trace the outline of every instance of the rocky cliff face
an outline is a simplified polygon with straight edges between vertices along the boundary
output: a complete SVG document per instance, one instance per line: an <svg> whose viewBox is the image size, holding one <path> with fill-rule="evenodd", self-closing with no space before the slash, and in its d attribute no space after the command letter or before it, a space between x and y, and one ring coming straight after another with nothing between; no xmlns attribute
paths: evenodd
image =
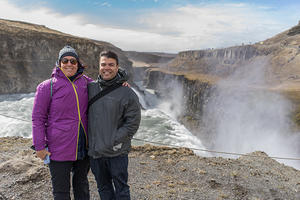
<svg viewBox="0 0 300 200"><path fill-rule="evenodd" d="M175 58L176 54L161 53L149 52L140 52L130 51L126 51L125 53L126 55L133 64L133 70L135 75L134 78L135 81L143 81L143 80L145 76L145 71L149 68L155 67L159 67L165 65L169 62Z"/></svg>
<svg viewBox="0 0 300 200"><path fill-rule="evenodd" d="M237 69L252 63L261 57L267 57L268 59L266 78L267 81L278 84L292 84L296 81L300 81L300 70L299 66L300 56L299 51L300 53L300 23L298 25L269 39L250 45L237 46L221 49L213 49L190 51L180 52L174 60L168 64L167 69L171 71L186 73L186 72L210 74L216 75L224 78L233 73Z"/></svg>
<svg viewBox="0 0 300 200"><path fill-rule="evenodd" d="M230 74L238 67L248 62L253 58L265 54L263 52L253 46L249 45L241 46L220 49L213 49L194 51L190 51L180 52L175 59L170 62L166 68L171 71L193 72L216 75L219 76L226 76Z"/></svg>
<svg viewBox="0 0 300 200"><path fill-rule="evenodd" d="M206 105L210 94L214 92L216 85L220 80L224 80L236 74L240 71L244 71L242 75L246 78L252 76L253 80L260 76L261 80L257 82L257 88L264 89L282 94L290 100L293 104L295 112L291 115L300 126L300 70L299 66L300 60L300 28L300 24L291 29L277 35L267 40L251 45L247 45L232 47L221 49L213 49L181 52L166 66L164 66L160 69L155 69L149 70L147 83L149 88L158 90L158 93L166 93L170 90L166 90L162 87L157 87L160 85L166 86L171 79L179 81L183 85L184 91L184 101L182 102L185 106L179 119L191 130L200 126L202 122L203 109ZM234 82L231 87L240 87L240 82ZM257 70L257 74L250 74L253 69Z"/></svg>
<svg viewBox="0 0 300 200"><path fill-rule="evenodd" d="M135 67L142 67L152 65L152 66L156 66L159 64L163 64L167 63L173 59L175 58L176 54L164 53L146 52L140 52L130 51L126 51L125 53L127 57L135 63L136 63Z"/></svg>
<svg viewBox="0 0 300 200"><path fill-rule="evenodd" d="M197 77L190 76L186 74L177 74L177 73L159 69L148 69L146 73L148 78L144 80L147 88L155 90L157 95L161 98L174 103L171 107L176 106L177 103L181 104L182 108L180 116L177 118L191 130L194 131L198 129L201 125L203 110L206 105L211 92L213 92L215 85L217 80L210 77L209 78L196 76ZM182 99L174 99L173 92L182 94ZM178 89L178 85L181 85L180 89ZM176 102L181 101L183 102Z"/></svg>
<svg viewBox="0 0 300 200"><path fill-rule="evenodd" d="M53 68L57 59L59 50L66 45L70 45L74 47L82 60L87 66L85 73L92 78L96 78L98 73L98 65L99 53L103 50L113 50L119 55L120 61L120 66L124 68L132 75L132 64L125 55L122 50L108 43L77 37L46 28L45 26L37 25L21 22L5 20L0 19L0 57L1 61L0 66L0 94L11 93L21 93L34 92L37 85L42 81L50 77Z"/></svg>

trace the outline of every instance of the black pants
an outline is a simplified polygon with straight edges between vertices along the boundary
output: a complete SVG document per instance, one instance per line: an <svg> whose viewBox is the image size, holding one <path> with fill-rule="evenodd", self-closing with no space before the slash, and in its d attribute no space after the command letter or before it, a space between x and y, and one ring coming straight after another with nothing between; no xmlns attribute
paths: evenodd
<svg viewBox="0 0 300 200"><path fill-rule="evenodd" d="M115 157L105 157L96 159L90 158L91 168L96 180L99 194L102 200L130 200L130 191L128 183L127 185L128 179L128 155L123 155Z"/></svg>
<svg viewBox="0 0 300 200"><path fill-rule="evenodd" d="M72 184L74 196L75 200L90 200L88 180L87 176L89 171L90 166L88 157L83 160L71 161L53 161L52 159L49 165L51 176L53 191L54 200L70 200L70 175L72 171Z"/></svg>

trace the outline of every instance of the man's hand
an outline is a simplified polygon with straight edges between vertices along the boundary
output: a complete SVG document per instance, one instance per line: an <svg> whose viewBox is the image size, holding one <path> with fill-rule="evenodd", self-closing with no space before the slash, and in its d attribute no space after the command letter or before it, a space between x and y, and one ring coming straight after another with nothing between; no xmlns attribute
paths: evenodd
<svg viewBox="0 0 300 200"><path fill-rule="evenodd" d="M114 146L113 147L113 151L117 151L122 148L122 143L119 144Z"/></svg>
<svg viewBox="0 0 300 200"><path fill-rule="evenodd" d="M48 155L50 156L52 154L45 149L42 150L38 151L36 151L37 158L38 157L42 160L44 160L47 154Z"/></svg>

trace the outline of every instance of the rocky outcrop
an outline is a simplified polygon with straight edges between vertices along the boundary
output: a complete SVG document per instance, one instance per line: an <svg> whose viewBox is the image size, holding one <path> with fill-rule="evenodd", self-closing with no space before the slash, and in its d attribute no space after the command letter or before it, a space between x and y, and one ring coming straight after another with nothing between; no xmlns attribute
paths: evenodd
<svg viewBox="0 0 300 200"><path fill-rule="evenodd" d="M297 35L295 34L300 34L300 21L299 21L297 26L296 26L292 28L288 31L287 35L292 36Z"/></svg>
<svg viewBox="0 0 300 200"><path fill-rule="evenodd" d="M120 61L120 66L126 69L131 76L132 74L132 64L128 59L122 50L108 43L77 37L46 28L45 26L31 24L23 22L12 21L0 19L0 57L1 61L0 66L0 94L11 93L23 93L34 92L37 85L42 81L50 77L53 68L57 59L59 50L66 45L70 45L76 49L83 62L87 67L85 73L92 78L96 78L98 74L98 65L99 53L103 50L113 50L119 55Z"/></svg>

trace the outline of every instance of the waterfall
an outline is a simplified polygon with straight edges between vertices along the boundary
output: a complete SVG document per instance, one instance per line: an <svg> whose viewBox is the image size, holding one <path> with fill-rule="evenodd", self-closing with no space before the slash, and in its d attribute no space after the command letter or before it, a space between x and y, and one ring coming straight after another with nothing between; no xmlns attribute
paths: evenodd
<svg viewBox="0 0 300 200"><path fill-rule="evenodd" d="M145 110L142 110L142 117L140 127L134 137L139 139L161 143L166 145L173 145L185 147L204 149L204 148L200 140L192 134L181 124L169 115L157 107L153 106L157 100L154 94L146 91L143 93L138 92L137 89L134 89L138 96L141 103ZM34 93L29 94L0 95L0 121L1 125L0 133L0 137L13 136L19 136L28 138L32 138L31 116L34 97ZM133 145L140 145L146 142L137 141L133 140ZM207 155L204 153L196 150L195 152L202 155Z"/></svg>

